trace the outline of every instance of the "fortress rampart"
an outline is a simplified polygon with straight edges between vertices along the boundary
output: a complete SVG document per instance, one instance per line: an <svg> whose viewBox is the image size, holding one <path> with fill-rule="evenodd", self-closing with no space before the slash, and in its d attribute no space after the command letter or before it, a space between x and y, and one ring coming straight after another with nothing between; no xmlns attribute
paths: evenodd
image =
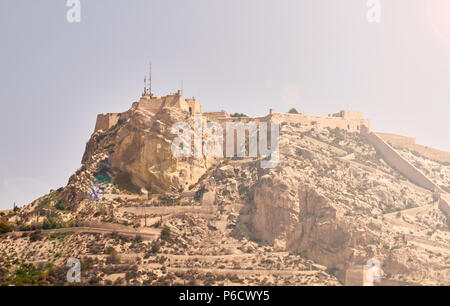
<svg viewBox="0 0 450 306"><path fill-rule="evenodd" d="M212 122L216 122L221 119L225 119L230 118L232 117L225 111L220 111L218 112L205 112L202 114L207 120Z"/></svg>
<svg viewBox="0 0 450 306"><path fill-rule="evenodd" d="M103 130L105 131L116 125L120 117L120 113L110 113L106 114L99 114L97 117L94 133L95 132L99 130Z"/></svg>
<svg viewBox="0 0 450 306"><path fill-rule="evenodd" d="M370 120L364 119L362 113L347 111L343 111L339 113L334 115L329 115L328 117L322 116L305 115L297 114L275 113L273 114L271 119L275 121L280 123L284 122L293 123L298 123L304 125L315 125L324 127L328 127L333 129L338 128L352 132L360 132L363 125L370 129ZM356 116L353 114L358 114Z"/></svg>
<svg viewBox="0 0 450 306"><path fill-rule="evenodd" d="M450 196L442 191L442 189L433 182L425 175L413 165L399 154L395 149L382 139L384 138L389 140L398 147L416 148L415 138L413 138L390 134L374 133L365 128L363 128L361 132L390 166L398 171L415 184L433 192L440 192L439 209L446 215L449 228L450 226ZM433 150L448 154L449 153L433 149ZM425 156L425 154L418 152Z"/></svg>
<svg viewBox="0 0 450 306"><path fill-rule="evenodd" d="M405 159L388 144L381 138L375 133L371 132L367 129L363 129L362 133L366 138L375 148L379 154L381 154L385 161L392 167L401 173L407 178L414 183L424 188L433 192L441 189L429 179L419 170L413 165Z"/></svg>
<svg viewBox="0 0 450 306"><path fill-rule="evenodd" d="M439 203L439 207L442 212L447 216L447 221L449 228L450 226L450 196L449 196L446 194L441 194L441 198Z"/></svg>
<svg viewBox="0 0 450 306"><path fill-rule="evenodd" d="M177 93L168 95L162 97L156 96L152 94L146 94L144 93L139 101L132 105L138 109L144 109L156 113L160 111L161 109L171 107L178 108L186 111L192 114L196 114L201 113L201 106L199 102L195 98L191 98L185 99L182 95L181 89Z"/></svg>
<svg viewBox="0 0 450 306"><path fill-rule="evenodd" d="M450 153L418 144L416 144L416 140L415 138L398 135L393 134L381 133L377 133L378 136L391 145L396 148L403 149L407 149L411 151L416 152L430 159L443 163L450 163Z"/></svg>

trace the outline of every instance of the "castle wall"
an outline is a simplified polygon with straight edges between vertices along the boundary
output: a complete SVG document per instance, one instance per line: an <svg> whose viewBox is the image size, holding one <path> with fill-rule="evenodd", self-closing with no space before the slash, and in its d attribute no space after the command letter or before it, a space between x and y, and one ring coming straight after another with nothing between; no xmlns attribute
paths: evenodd
<svg viewBox="0 0 450 306"><path fill-rule="evenodd" d="M215 122L221 119L231 118L229 114L228 113L224 111L219 111L221 112L205 112L204 111L203 116L207 118L207 120L212 121L210 122Z"/></svg>
<svg viewBox="0 0 450 306"><path fill-rule="evenodd" d="M187 103L189 108L192 110L192 114L199 114L203 111L201 111L201 107L200 103L197 100L193 99L186 99L186 103Z"/></svg>
<svg viewBox="0 0 450 306"><path fill-rule="evenodd" d="M341 117L345 119L356 120L362 120L364 119L364 115L362 112L346 110L344 110L340 112L331 116L336 117Z"/></svg>
<svg viewBox="0 0 450 306"><path fill-rule="evenodd" d="M362 133L367 139L375 148L379 154L381 154L386 162L392 167L398 171L415 184L431 191L440 190L440 188L429 179L419 170L409 162L405 159L381 138L377 134L370 132L366 129L362 129Z"/></svg>
<svg viewBox="0 0 450 306"><path fill-rule="evenodd" d="M377 133L371 133L367 130L363 129L362 133L383 157L389 165L401 173L407 178L414 183L433 192L437 190L437 191L441 192L441 198L439 202L439 209L447 216L447 223L450 229L450 195L443 193L441 189L420 171L398 153L390 145L385 142L385 140L390 141L395 147L406 148L419 151L416 149L424 146L416 145L414 138L391 134ZM429 149L423 152L430 152ZM446 154L448 152L439 151ZM426 156L425 154L421 153L422 155ZM439 159L441 157L437 155Z"/></svg>
<svg viewBox="0 0 450 306"><path fill-rule="evenodd" d="M220 117L216 118L216 120L218 123L225 124L228 122L232 122L239 123L239 122L246 123L254 122L257 124L260 122L266 122L270 120L271 119L271 115L267 115L269 116L259 117Z"/></svg>
<svg viewBox="0 0 450 306"><path fill-rule="evenodd" d="M297 123L305 125L316 125L324 127L328 127L333 129L338 128L352 132L360 132L362 126L370 127L370 120L364 119L347 119L342 117L328 116L329 117L296 114L274 113L272 119L280 123L284 122L293 123Z"/></svg>
<svg viewBox="0 0 450 306"><path fill-rule="evenodd" d="M447 223L450 229L450 196L446 194L442 194L441 197L439 204L439 207L442 212L446 215L447 219Z"/></svg>
<svg viewBox="0 0 450 306"><path fill-rule="evenodd" d="M398 135L386 133L382 133L376 132L377 135L394 147L398 147L403 148L409 145L413 145L417 142L415 138Z"/></svg>
<svg viewBox="0 0 450 306"><path fill-rule="evenodd" d="M230 117L228 113L224 112L207 112L202 115L209 121L218 123L222 125L224 136L224 149L226 146L226 124L232 122L245 124L251 122L258 124L261 122L276 122L280 124L284 122L315 126L314 125L333 128L338 128L352 132L360 132L363 126L370 127L370 121L366 119L362 119L364 114L357 112L349 112L347 115L341 112L335 116L324 117L322 116L314 116L297 114L277 113L272 112L266 116L249 118L251 117ZM267 134L270 141L270 127ZM357 119L348 119L348 117L353 118L359 118ZM341 116L347 116L347 119L343 117ZM236 140L236 134L235 136L235 142Z"/></svg>
<svg viewBox="0 0 450 306"><path fill-rule="evenodd" d="M220 112L206 112L201 115L210 122L214 122L220 124L222 128L223 138L223 153L226 157L227 137L227 124L230 123L243 123L241 124L255 123L257 132L259 129L259 122L268 122L268 129L267 131L268 143L269 146L271 142L271 127L270 123L271 115L269 115L262 117L230 117L228 113L224 111ZM234 131L233 142L234 140L234 156L237 152L237 133L238 132ZM247 149L248 149L249 132L247 129L244 136L246 143L246 151L245 155L248 155Z"/></svg>
<svg viewBox="0 0 450 306"><path fill-rule="evenodd" d="M144 109L150 111L154 113L158 112L162 107L164 101L160 98L148 98L144 97L142 98L141 98L137 105L137 108L140 109Z"/></svg>
<svg viewBox="0 0 450 306"><path fill-rule="evenodd" d="M151 96L147 95L142 97L137 104L136 108L144 109L155 113L159 112L162 108L172 107L181 109L187 112L192 111L192 114L197 114L201 113L201 104L197 100L193 99L185 99L181 96L181 92L177 94L173 94L162 97L156 96Z"/></svg>
<svg viewBox="0 0 450 306"><path fill-rule="evenodd" d="M97 117L94 133L98 131L99 130L103 130L105 131L116 125L120 117L120 114L116 113L110 113L106 114L99 114Z"/></svg>
<svg viewBox="0 0 450 306"><path fill-rule="evenodd" d="M403 149L407 149L411 151L416 152L422 155L427 158L443 163L450 163L450 153L418 144L416 144L416 140L415 138L398 135L393 134L381 133L377 133L377 135L390 144L396 148Z"/></svg>
<svg viewBox="0 0 450 306"><path fill-rule="evenodd" d="M162 106L163 108L168 107L173 107L181 109L185 111L189 111L189 107L185 100L185 99L178 95L168 95L170 96L163 97L163 104Z"/></svg>

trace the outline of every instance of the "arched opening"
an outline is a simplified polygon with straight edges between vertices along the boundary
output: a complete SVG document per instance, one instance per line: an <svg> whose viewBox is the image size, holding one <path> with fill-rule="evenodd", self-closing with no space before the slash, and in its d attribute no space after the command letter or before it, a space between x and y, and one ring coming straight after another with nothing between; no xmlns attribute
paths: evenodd
<svg viewBox="0 0 450 306"><path fill-rule="evenodd" d="M192 107L189 107L189 112L192 116Z"/></svg>

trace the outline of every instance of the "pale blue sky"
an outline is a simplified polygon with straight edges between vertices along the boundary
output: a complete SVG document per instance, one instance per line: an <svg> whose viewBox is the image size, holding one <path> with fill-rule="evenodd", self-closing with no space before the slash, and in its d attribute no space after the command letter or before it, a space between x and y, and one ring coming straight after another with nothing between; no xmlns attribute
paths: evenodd
<svg viewBox="0 0 450 306"><path fill-rule="evenodd" d="M258 115L265 115L270 107L281 112L294 106L304 113L324 115L344 109L360 110L373 121L373 129L418 137L418 142L450 151L449 131L450 93L450 25L444 21L450 19L449 0L434 0L428 15L425 0L382 0L382 19L380 24L369 24L366 19L366 0L132 0L81 0L82 23L72 24L66 22L66 0L0 0L0 98L2 117L0 121L0 208L11 208L13 202L23 205L48 191L65 185L70 175L79 167L85 144L93 130L97 113L126 111L141 94L149 58L153 61L153 89L158 94L174 92L184 80L185 95L198 97L205 111L222 110Z"/></svg>

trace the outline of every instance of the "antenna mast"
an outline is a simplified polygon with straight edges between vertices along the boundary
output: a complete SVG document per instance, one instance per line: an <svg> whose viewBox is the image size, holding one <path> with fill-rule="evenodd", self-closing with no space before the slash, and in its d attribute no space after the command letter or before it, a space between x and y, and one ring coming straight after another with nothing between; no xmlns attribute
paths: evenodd
<svg viewBox="0 0 450 306"><path fill-rule="evenodd" d="M144 95L148 94L147 93L147 78L145 75L144 80Z"/></svg>
<svg viewBox="0 0 450 306"><path fill-rule="evenodd" d="M149 67L149 93L151 96L152 92L152 63L150 60Z"/></svg>

